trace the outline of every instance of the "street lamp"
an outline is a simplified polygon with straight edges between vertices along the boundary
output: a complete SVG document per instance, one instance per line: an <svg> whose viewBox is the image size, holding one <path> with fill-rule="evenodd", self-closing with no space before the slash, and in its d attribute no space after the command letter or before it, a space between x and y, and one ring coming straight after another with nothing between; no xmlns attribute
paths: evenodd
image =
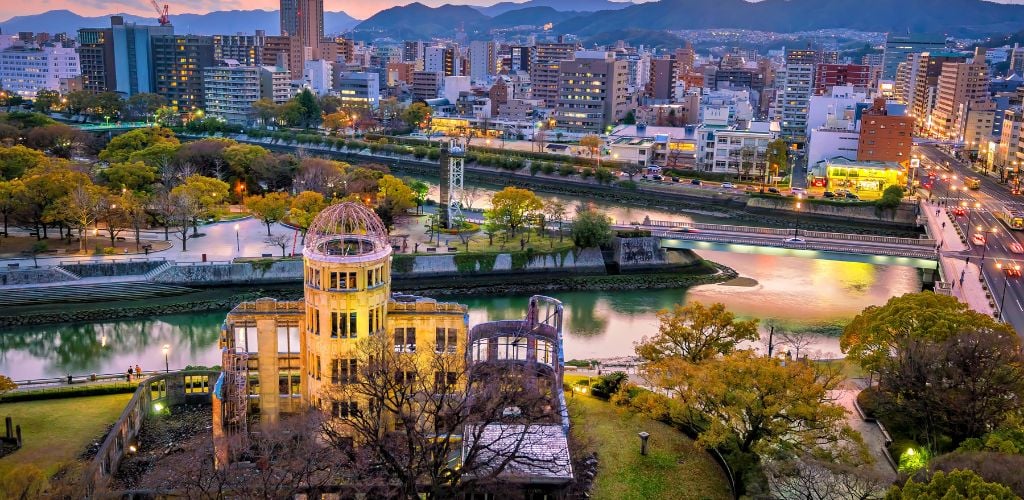
<svg viewBox="0 0 1024 500"><path fill-rule="evenodd" d="M162 348L162 351L165 358L165 373L169 373L169 356L168 358L170 348L169 344L165 344Z"/></svg>
<svg viewBox="0 0 1024 500"><path fill-rule="evenodd" d="M236 223L235 225L234 223L234 228L236 235L236 251L240 253L240 240L239 233L240 225Z"/></svg>

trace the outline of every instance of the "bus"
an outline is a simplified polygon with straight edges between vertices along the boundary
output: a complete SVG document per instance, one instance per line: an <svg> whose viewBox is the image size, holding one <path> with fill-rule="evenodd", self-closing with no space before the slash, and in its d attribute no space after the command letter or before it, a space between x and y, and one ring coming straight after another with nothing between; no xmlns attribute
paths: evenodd
<svg viewBox="0 0 1024 500"><path fill-rule="evenodd" d="M977 178L965 178L964 181L965 186L969 189L976 190L980 189L981 185L981 180Z"/></svg>
<svg viewBox="0 0 1024 500"><path fill-rule="evenodd" d="M1005 208L995 212L995 215L1007 225L1011 229L1020 231L1024 229L1024 211L1017 208Z"/></svg>

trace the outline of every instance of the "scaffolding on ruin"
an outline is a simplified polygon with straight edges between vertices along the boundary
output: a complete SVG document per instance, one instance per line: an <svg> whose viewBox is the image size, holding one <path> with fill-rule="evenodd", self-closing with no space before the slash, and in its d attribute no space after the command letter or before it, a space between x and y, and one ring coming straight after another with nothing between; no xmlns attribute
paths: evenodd
<svg viewBox="0 0 1024 500"><path fill-rule="evenodd" d="M224 428L227 435L232 440L247 439L248 433L248 353L243 349L235 347L223 349L223 402Z"/></svg>

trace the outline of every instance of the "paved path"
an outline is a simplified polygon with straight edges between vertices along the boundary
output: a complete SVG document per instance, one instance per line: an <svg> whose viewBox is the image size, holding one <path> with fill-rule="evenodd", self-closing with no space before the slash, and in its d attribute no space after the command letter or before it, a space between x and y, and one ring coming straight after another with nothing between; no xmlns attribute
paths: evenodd
<svg viewBox="0 0 1024 500"><path fill-rule="evenodd" d="M991 316L995 310L990 305L980 278L980 270L975 262L967 263L964 253L970 250L957 233L953 222L939 204L926 202L921 202L922 212L927 221L928 231L932 238L940 242L940 259L944 280L953 284L952 295L968 305L974 310Z"/></svg>

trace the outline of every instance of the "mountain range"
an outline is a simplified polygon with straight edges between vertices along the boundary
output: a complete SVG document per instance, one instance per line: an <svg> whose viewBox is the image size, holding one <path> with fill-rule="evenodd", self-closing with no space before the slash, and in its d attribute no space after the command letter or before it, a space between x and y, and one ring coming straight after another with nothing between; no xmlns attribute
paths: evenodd
<svg viewBox="0 0 1024 500"><path fill-rule="evenodd" d="M241 32L252 33L256 30L265 30L268 35L277 35L280 31L279 11L253 10L233 10L231 11L216 11L204 14L170 14L171 21L178 33L187 33L204 35L221 34L231 34ZM110 26L109 16L86 17L67 10L54 10L34 15L19 16L0 22L0 29L4 33L16 33L20 31L43 32L60 32L75 33L78 28L88 27L93 28ZM348 31L360 22L343 12L325 12L324 20L326 33L338 33ZM128 14L110 14L123 16L128 21L152 25L156 24L155 16L140 16Z"/></svg>
<svg viewBox="0 0 1024 500"><path fill-rule="evenodd" d="M425 39L452 35L460 27L474 38L483 38L489 30L527 24L537 26L553 22L555 33L572 33L587 39L600 39L611 33L626 31L647 35L666 30L733 28L781 32L791 32L841 28L877 32L917 32L944 33L955 36L975 36L1018 31L1024 23L1024 5L1001 4L980 0L779 0L661 0L645 3L615 2L608 0L531 0L522 3L504 2L487 7L447 4L436 8L417 3L386 9L361 22L342 12L325 12L325 33L340 33L355 29L361 38L388 36L400 39ZM235 10L195 14L172 14L171 19L177 31L199 34L226 34L264 29L270 35L279 33L278 11ZM74 32L77 28L110 26L108 17L84 17L67 10L55 10L36 15L18 16L0 23L0 29L5 33L24 31ZM156 22L152 17L125 15L127 20L151 24Z"/></svg>

